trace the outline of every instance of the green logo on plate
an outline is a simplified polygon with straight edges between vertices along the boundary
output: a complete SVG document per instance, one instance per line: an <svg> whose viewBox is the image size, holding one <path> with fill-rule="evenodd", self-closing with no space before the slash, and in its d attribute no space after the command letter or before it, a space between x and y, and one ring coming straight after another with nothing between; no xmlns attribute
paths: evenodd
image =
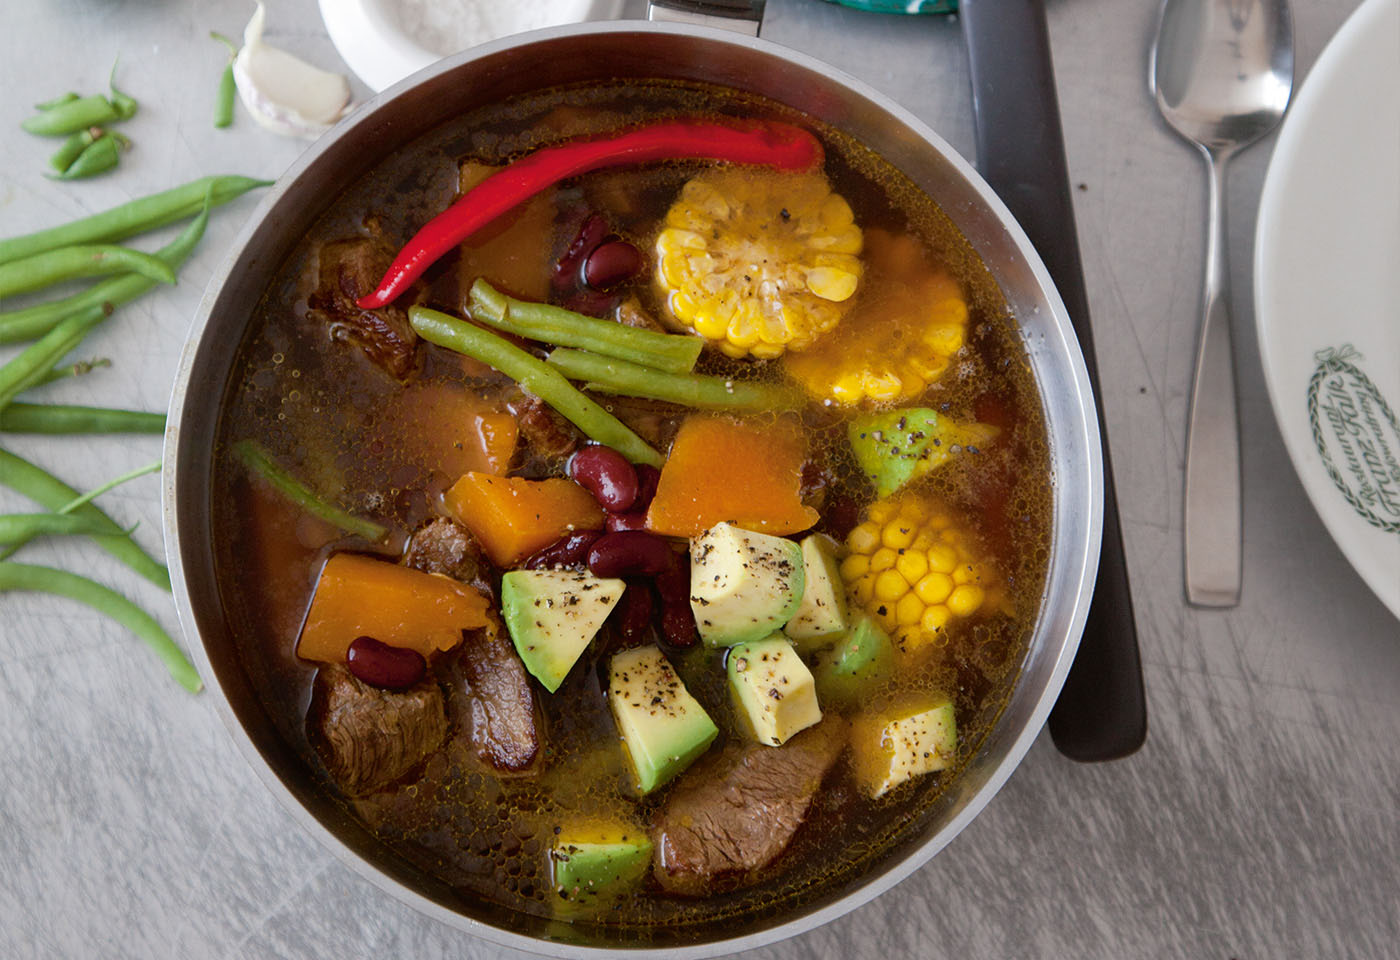
<svg viewBox="0 0 1400 960"><path fill-rule="evenodd" d="M1308 409L1313 438L1328 474L1349 504L1370 524L1391 533L1400 532L1400 421L1367 375L1353 363L1364 358L1348 344L1338 348L1320 350L1314 355L1318 365L1308 384Z"/></svg>

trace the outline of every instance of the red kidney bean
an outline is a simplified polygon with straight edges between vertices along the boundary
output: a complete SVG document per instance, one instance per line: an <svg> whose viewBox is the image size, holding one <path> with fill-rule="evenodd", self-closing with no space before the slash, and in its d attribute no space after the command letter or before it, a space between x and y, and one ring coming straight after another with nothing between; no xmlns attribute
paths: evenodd
<svg viewBox="0 0 1400 960"><path fill-rule="evenodd" d="M632 464L618 452L602 445L594 444L584 447L573 454L568 465L568 475L589 491L604 509L613 512L624 512L633 506L637 497L639 485L638 475Z"/></svg>
<svg viewBox="0 0 1400 960"><path fill-rule="evenodd" d="M629 580L621 599L612 614L613 623L620 643L624 648L640 645L646 641L652 629L652 618L654 607L652 585L648 580Z"/></svg>
<svg viewBox="0 0 1400 960"><path fill-rule="evenodd" d="M589 552L595 542L604 535L602 530L588 530L569 533L539 551L526 560L524 565L526 569L535 570L584 565L587 561Z"/></svg>
<svg viewBox="0 0 1400 960"><path fill-rule="evenodd" d="M670 566L656 577L655 584L662 605L661 626L662 637L671 646L681 648L692 646L698 639L695 617L690 601L690 573L688 556L678 555Z"/></svg>
<svg viewBox="0 0 1400 960"><path fill-rule="evenodd" d="M609 513L605 519L605 526L611 532L646 529L647 510L655 495L661 472L654 466L642 464L634 467L638 480L638 493L631 509L620 513Z"/></svg>
<svg viewBox="0 0 1400 960"><path fill-rule="evenodd" d="M665 539L646 531L623 531L606 534L594 543L589 553L588 564L590 571L599 577L644 576L655 576L672 564L672 550Z"/></svg>
<svg viewBox="0 0 1400 960"><path fill-rule="evenodd" d="M637 275L643 267L642 255L634 245L624 240L614 239L597 246L584 260L582 277L589 287L598 290L607 290L619 285Z"/></svg>
<svg viewBox="0 0 1400 960"><path fill-rule="evenodd" d="M354 676L370 685L391 690L400 690L415 686L426 674L426 662L423 656L415 650L391 646L369 636L360 636L350 643L347 653L347 667Z"/></svg>
<svg viewBox="0 0 1400 960"><path fill-rule="evenodd" d="M560 292L573 288L577 283L587 258L607 238L609 229L607 221L599 215L593 214L585 218L577 234L554 268L553 287Z"/></svg>

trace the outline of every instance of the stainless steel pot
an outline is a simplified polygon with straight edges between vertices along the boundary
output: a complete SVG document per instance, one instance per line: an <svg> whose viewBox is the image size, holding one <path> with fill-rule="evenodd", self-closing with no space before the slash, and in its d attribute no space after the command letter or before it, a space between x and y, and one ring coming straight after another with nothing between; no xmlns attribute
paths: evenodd
<svg viewBox="0 0 1400 960"><path fill-rule="evenodd" d="M197 664L229 729L258 774L298 821L356 870L394 896L459 929L512 947L566 957L599 957L625 950L666 958L721 956L791 936L840 916L895 885L939 851L982 809L1014 769L1043 725L1072 660L1088 608L1098 556L1102 500L1101 449L1087 374L1063 306L1031 244L990 189L933 131L871 88L809 57L757 39L688 24L609 23L545 30L486 45L442 62L382 94L306 152L265 198L206 291L180 363L172 402L164 471L165 532L178 611ZM319 790L302 760L280 739L235 656L218 597L211 544L212 449L219 406L253 307L283 260L340 190L395 150L447 119L486 103L546 87L631 77L705 81L759 94L811 114L855 136L899 168L939 204L990 268L1022 329L1048 426L1054 483L1052 552L1040 616L1009 705L967 769L937 803L924 829L847 886L778 916L742 920L700 930L661 929L609 941L607 932L464 903L451 891L384 853L371 836Z"/></svg>

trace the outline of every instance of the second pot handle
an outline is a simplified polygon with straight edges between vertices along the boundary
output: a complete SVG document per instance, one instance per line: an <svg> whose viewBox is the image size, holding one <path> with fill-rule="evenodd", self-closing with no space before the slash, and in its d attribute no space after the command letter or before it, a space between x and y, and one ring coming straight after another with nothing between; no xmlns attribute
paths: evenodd
<svg viewBox="0 0 1400 960"><path fill-rule="evenodd" d="M761 25L766 0L649 0L647 20L678 22L724 29L752 36L758 36Z"/></svg>

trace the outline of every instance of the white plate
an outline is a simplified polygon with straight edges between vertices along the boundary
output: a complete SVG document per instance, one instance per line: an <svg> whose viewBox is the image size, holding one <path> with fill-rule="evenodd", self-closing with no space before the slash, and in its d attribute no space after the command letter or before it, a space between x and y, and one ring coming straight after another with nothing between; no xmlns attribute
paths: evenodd
<svg viewBox="0 0 1400 960"><path fill-rule="evenodd" d="M344 61L366 85L377 93L445 56L459 51L442 47L447 34L440 32L436 51L420 37L412 36L400 14L400 0L319 0L321 16L333 43ZM463 48L499 38L512 29L517 32L575 22L616 18L621 10L623 0L517 0L476 0L467 4L470 18L453 33L460 34L460 42L446 44ZM421 5L430 7L433 0L418 0Z"/></svg>
<svg viewBox="0 0 1400 960"><path fill-rule="evenodd" d="M1269 395L1290 457L1321 519L1353 566L1391 611L1400 618L1400 105L1400 0L1366 0L1331 40L1304 83L1278 139L1265 182L1257 226L1255 272L1256 324Z"/></svg>

